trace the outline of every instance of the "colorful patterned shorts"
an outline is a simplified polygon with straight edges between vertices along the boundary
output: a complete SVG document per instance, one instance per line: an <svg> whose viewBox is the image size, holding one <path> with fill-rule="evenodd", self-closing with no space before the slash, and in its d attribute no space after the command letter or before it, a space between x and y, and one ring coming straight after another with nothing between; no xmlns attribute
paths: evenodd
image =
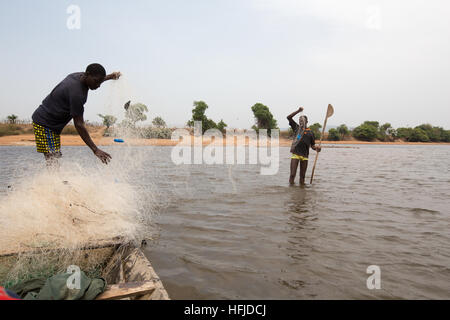
<svg viewBox="0 0 450 320"><path fill-rule="evenodd" d="M37 150L37 152L46 154L48 153L52 153L60 155L61 144L60 143L60 135L56 133L50 129L37 124L33 122L33 125Z"/></svg>

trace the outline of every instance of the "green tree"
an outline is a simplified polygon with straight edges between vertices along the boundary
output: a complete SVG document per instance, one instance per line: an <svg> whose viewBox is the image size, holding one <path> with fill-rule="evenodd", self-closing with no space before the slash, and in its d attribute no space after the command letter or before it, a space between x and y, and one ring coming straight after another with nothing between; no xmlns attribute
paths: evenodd
<svg viewBox="0 0 450 320"><path fill-rule="evenodd" d="M370 141L372 141L376 139L378 135L378 131L379 123L375 121L367 121L362 124L354 129L352 133L355 138L359 140Z"/></svg>
<svg viewBox="0 0 450 320"><path fill-rule="evenodd" d="M221 131L224 135L225 134L227 125L226 122L225 124L222 118L221 120L218 124L217 122L217 129Z"/></svg>
<svg viewBox="0 0 450 320"><path fill-rule="evenodd" d="M433 127L432 130L429 135L430 140L434 142L438 142L443 141L443 138L445 134L445 130L441 127Z"/></svg>
<svg viewBox="0 0 450 320"><path fill-rule="evenodd" d="M156 127L158 128L162 128L166 127L166 122L159 116L157 117L156 117L152 120L152 124Z"/></svg>
<svg viewBox="0 0 450 320"><path fill-rule="evenodd" d="M7 118L10 124L15 124L18 118L18 116L14 114L10 114L12 115L7 116Z"/></svg>
<svg viewBox="0 0 450 320"><path fill-rule="evenodd" d="M148 110L147 106L141 103L135 103L137 104L132 104L126 109L125 114L126 121L125 122L126 125L135 126L136 122L140 121L144 121L148 119L145 113L149 111Z"/></svg>
<svg viewBox="0 0 450 320"><path fill-rule="evenodd" d="M402 139L406 141L409 141L409 139L412 133L413 129L412 128L408 128L403 127L399 128L398 127L396 137Z"/></svg>
<svg viewBox="0 0 450 320"><path fill-rule="evenodd" d="M450 130L443 130L443 132L441 134L441 141L446 142L450 142Z"/></svg>
<svg viewBox="0 0 450 320"><path fill-rule="evenodd" d="M443 141L443 137L445 137L445 130L441 127L433 127L429 124L423 124L416 127L414 128L422 129L426 134L430 140L430 141L437 142Z"/></svg>
<svg viewBox="0 0 450 320"><path fill-rule="evenodd" d="M379 122L377 121L365 121L363 124L375 127L377 130L379 127Z"/></svg>
<svg viewBox="0 0 450 320"><path fill-rule="evenodd" d="M272 129L276 129L277 127L277 122L274 118L268 107L260 103L257 103L250 108L253 112L255 119L256 124L252 128L256 130L257 131L259 131L259 129L267 129L268 131L269 136L270 134L270 130Z"/></svg>
<svg viewBox="0 0 450 320"><path fill-rule="evenodd" d="M341 140L341 136L338 130L333 128L331 129L329 129L328 134L327 140L333 141L337 141Z"/></svg>
<svg viewBox="0 0 450 320"><path fill-rule="evenodd" d="M188 121L187 125L190 127L194 127L195 121L200 121L202 124L202 133L203 133L209 129L216 128L217 128L217 124L212 120L208 118L205 114L206 109L208 109L208 105L203 101L194 101L193 105L195 109L192 109L192 119Z"/></svg>
<svg viewBox="0 0 450 320"><path fill-rule="evenodd" d="M378 135L378 139L382 141L386 141L391 139L390 134L387 132L391 132L392 127L390 123L385 123L379 127Z"/></svg>
<svg viewBox="0 0 450 320"><path fill-rule="evenodd" d="M408 141L415 142L429 142L430 140L427 134L426 135L426 131L418 127L417 127L413 129L411 136L410 136Z"/></svg>
<svg viewBox="0 0 450 320"><path fill-rule="evenodd" d="M217 126L216 122L211 119L208 118L206 124L207 122L207 127L208 129L206 130L217 128Z"/></svg>
<svg viewBox="0 0 450 320"><path fill-rule="evenodd" d="M389 138L390 136L390 140L393 141L397 138L397 130L391 127L387 129L387 134Z"/></svg>
<svg viewBox="0 0 450 320"><path fill-rule="evenodd" d="M315 138L316 139L320 139L321 137L321 133L320 129L322 128L322 125L318 123L315 123L309 127L313 133Z"/></svg>
<svg viewBox="0 0 450 320"><path fill-rule="evenodd" d="M427 133L431 132L433 128L431 124L421 124L421 125L414 127L420 129L421 129Z"/></svg>
<svg viewBox="0 0 450 320"><path fill-rule="evenodd" d="M97 115L103 119L103 125L105 125L107 129L107 130L116 123L117 119L115 116L111 115L105 115L99 114Z"/></svg>
<svg viewBox="0 0 450 320"><path fill-rule="evenodd" d="M337 132L339 133L340 137L339 141L340 140L344 140L344 139L350 132L348 128L345 124L341 124L338 128L337 126Z"/></svg>

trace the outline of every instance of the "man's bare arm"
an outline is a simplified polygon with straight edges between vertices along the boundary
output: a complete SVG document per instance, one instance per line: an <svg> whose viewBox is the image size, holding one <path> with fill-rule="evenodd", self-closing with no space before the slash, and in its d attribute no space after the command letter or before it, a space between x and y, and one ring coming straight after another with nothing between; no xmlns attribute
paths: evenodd
<svg viewBox="0 0 450 320"><path fill-rule="evenodd" d="M82 139L86 144L103 163L107 164L111 158L111 156L107 153L99 149L95 144L91 138L87 130L85 125L83 116L73 117L75 127L77 131Z"/></svg>
<svg viewBox="0 0 450 320"><path fill-rule="evenodd" d="M121 74L120 72L114 72L106 76L105 77L103 81L104 83L104 81L113 80L118 80L120 78Z"/></svg>
<svg viewBox="0 0 450 320"><path fill-rule="evenodd" d="M287 116L287 119L290 120L296 115L301 112L303 111L303 107L301 107L296 111Z"/></svg>

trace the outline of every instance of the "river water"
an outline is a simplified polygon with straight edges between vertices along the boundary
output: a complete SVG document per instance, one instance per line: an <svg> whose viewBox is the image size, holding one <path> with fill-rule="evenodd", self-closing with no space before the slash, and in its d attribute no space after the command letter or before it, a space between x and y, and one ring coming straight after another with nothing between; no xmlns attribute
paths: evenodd
<svg viewBox="0 0 450 320"><path fill-rule="evenodd" d="M277 175L262 176L257 165L174 165L171 160L171 147L140 147L135 150L145 156L144 166L135 172L133 183L142 184L152 183L159 192L160 210L153 218L157 227L154 240L148 243L145 252L173 299L388 299L395 298L426 299L450 299L450 148L446 146L400 146L362 145L348 148L323 148L316 171L314 184L303 187L288 185L289 167L289 148L280 148L280 169ZM42 163L41 156L36 154L33 147L0 147L0 176L3 190L16 179L32 174L34 164ZM63 151L65 158L76 159L88 165L96 160L86 147L64 147ZM367 267L377 265L381 272L381 289L368 290L367 283ZM119 147L104 148L114 156L122 151ZM308 182L312 165L311 160L306 177Z"/></svg>

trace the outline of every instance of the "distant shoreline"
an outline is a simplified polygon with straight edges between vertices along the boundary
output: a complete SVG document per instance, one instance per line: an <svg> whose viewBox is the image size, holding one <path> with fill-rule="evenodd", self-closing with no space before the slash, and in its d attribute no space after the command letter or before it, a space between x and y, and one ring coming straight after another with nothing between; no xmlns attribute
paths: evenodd
<svg viewBox="0 0 450 320"><path fill-rule="evenodd" d="M392 142L371 142L352 140L347 141L322 141L322 145L401 145L450 145L450 143L438 142L404 142L400 141ZM0 146L35 146L34 135L32 134L22 134L20 135L4 136L0 138ZM130 145L143 146L174 146L178 144L178 141L173 141L169 139L132 139L124 141ZM85 144L79 136L75 135L61 135L61 142L62 146L84 146ZM114 138L110 137L103 137L96 135L92 135L93 141L99 146L103 146L120 145L114 142ZM290 147L292 140L284 138L280 138L279 145L283 147ZM210 141L204 141L202 145L208 145Z"/></svg>

